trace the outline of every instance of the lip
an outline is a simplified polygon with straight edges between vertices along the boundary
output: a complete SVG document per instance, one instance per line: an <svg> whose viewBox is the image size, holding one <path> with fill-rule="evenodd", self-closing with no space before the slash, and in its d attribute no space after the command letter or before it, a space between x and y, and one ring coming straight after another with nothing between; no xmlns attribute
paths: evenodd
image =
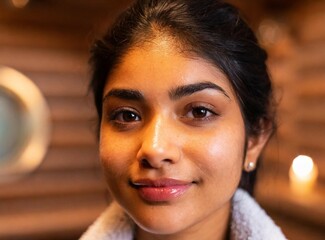
<svg viewBox="0 0 325 240"><path fill-rule="evenodd" d="M185 181L169 178L163 178L161 179L139 179L131 182L131 186L136 189L140 197L144 200L148 202L166 202L174 200L186 193L193 183L194 182Z"/></svg>

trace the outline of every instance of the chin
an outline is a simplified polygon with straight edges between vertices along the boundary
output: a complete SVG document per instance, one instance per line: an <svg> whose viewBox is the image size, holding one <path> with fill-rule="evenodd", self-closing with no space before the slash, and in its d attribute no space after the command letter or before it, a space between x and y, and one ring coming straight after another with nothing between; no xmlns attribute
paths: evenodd
<svg viewBox="0 0 325 240"><path fill-rule="evenodd" d="M142 230L151 234L162 235L169 235L174 234L180 232L185 225L185 224L184 220L176 218L175 216L171 218L172 217L163 216L163 214L156 214L154 215L148 215L148 218L144 215L140 215L140 216L141 217L137 218L132 217L137 226Z"/></svg>
<svg viewBox="0 0 325 240"><path fill-rule="evenodd" d="M176 225L168 223L160 224L151 224L153 223L147 224L143 224L136 222L137 225L141 230L151 234L158 235L172 235L180 232L181 231Z"/></svg>

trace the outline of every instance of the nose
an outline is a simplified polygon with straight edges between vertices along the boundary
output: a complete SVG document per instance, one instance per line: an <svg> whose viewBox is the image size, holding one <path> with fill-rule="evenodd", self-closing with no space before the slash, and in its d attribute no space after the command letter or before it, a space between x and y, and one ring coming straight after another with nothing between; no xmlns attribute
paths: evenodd
<svg viewBox="0 0 325 240"><path fill-rule="evenodd" d="M177 141L175 134L175 129L171 123L170 124L171 120L165 119L161 116L157 116L148 123L144 130L142 137L142 143L137 155L137 159L143 168L153 168L157 169L175 163L179 160L180 156L180 150L178 146Z"/></svg>

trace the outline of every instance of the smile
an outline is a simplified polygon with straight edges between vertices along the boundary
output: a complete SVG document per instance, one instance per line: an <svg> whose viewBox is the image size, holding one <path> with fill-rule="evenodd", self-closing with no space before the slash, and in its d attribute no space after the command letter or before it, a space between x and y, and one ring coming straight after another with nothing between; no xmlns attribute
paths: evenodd
<svg viewBox="0 0 325 240"><path fill-rule="evenodd" d="M182 181L178 180L169 178L165 178L161 179L154 180L150 179L141 179L134 181L130 183L133 188L136 189L140 197L144 200L148 202L165 202L173 200L181 196L186 193L193 183L194 182Z"/></svg>

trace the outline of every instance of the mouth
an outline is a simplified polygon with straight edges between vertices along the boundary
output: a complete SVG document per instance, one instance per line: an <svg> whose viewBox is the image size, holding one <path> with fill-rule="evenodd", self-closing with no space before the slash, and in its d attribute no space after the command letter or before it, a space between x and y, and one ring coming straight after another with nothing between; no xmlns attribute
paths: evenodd
<svg viewBox="0 0 325 240"><path fill-rule="evenodd" d="M134 188L142 199L147 202L155 203L162 202L166 202L174 200L185 194L189 189L195 182L188 181L184 181L170 178L164 178L160 179L139 179L134 181L130 181L130 186Z"/></svg>

